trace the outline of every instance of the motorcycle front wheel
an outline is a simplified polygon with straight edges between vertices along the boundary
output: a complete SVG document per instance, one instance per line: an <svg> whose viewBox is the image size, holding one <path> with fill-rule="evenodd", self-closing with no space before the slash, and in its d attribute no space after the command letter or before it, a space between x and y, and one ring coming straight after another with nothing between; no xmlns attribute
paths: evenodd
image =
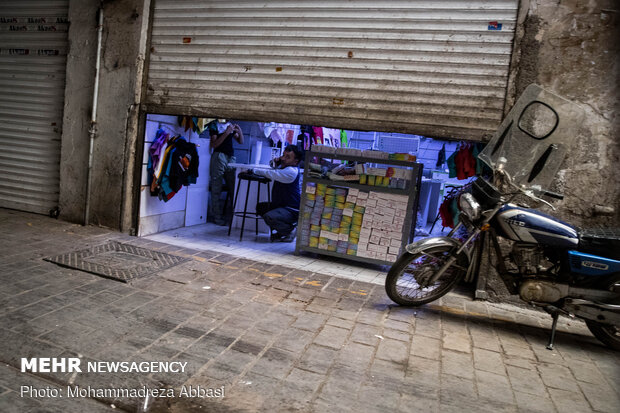
<svg viewBox="0 0 620 413"><path fill-rule="evenodd" d="M415 254L404 252L390 269L386 278L385 289L390 299L398 304L408 306L418 306L436 300L450 291L466 272L467 260L462 256L452 265L431 285L424 287L420 286L442 267L453 254L453 246L440 246L431 248Z"/></svg>

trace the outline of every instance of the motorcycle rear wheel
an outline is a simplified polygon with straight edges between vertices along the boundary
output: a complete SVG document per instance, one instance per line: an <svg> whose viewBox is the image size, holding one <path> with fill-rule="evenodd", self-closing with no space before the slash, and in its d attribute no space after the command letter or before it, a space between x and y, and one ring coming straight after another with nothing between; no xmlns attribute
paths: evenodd
<svg viewBox="0 0 620 413"><path fill-rule="evenodd" d="M435 300L449 292L465 273L466 260L461 257L441 275L432 286L421 287L419 281L423 278L429 277L442 267L451 255L453 246L440 246L431 248L416 254L404 253L389 270L385 284L386 292L390 299L398 304L406 306L419 306Z"/></svg>
<svg viewBox="0 0 620 413"><path fill-rule="evenodd" d="M620 351L620 326L608 324L602 324L598 322L590 320L585 320L586 324L588 328L595 337L609 347L617 351Z"/></svg>

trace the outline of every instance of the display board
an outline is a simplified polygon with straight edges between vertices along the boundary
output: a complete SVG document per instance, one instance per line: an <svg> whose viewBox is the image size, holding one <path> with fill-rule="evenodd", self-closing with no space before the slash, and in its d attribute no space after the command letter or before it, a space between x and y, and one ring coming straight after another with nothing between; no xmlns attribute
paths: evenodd
<svg viewBox="0 0 620 413"><path fill-rule="evenodd" d="M395 262L406 246L413 238L423 165L413 162L363 156L351 156L333 153L307 152L297 236L296 252L305 251L383 265L390 265ZM312 176L313 165L319 165L324 160L340 162L345 161L355 162L356 174L351 177L337 177L330 173L321 178Z"/></svg>

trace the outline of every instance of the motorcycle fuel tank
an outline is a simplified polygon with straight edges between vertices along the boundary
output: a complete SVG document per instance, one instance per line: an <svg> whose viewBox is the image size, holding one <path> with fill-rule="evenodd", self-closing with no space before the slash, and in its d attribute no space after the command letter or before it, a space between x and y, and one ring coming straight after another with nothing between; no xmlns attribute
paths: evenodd
<svg viewBox="0 0 620 413"><path fill-rule="evenodd" d="M534 210L519 207L514 205L508 204L501 208L496 217L504 236L512 240L545 245L558 248L573 248L577 246L579 241L577 230L568 224L550 216Z"/></svg>

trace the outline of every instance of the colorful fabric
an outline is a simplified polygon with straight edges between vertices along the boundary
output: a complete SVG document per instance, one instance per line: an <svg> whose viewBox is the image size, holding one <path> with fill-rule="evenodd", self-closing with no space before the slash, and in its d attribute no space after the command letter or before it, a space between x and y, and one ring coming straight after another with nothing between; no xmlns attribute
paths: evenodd
<svg viewBox="0 0 620 413"><path fill-rule="evenodd" d="M178 116L177 119L178 123L184 130L186 132L189 130L198 134L201 134L206 128L208 124L212 119L208 118L202 118L186 116Z"/></svg>
<svg viewBox="0 0 620 413"><path fill-rule="evenodd" d="M345 148L349 147L349 145L347 133L345 130L341 130L340 133L340 137L341 147Z"/></svg>
<svg viewBox="0 0 620 413"><path fill-rule="evenodd" d="M286 138L285 138L287 143L289 144L293 144L294 135L294 131L292 129L288 129L287 131L286 129Z"/></svg>
<svg viewBox="0 0 620 413"><path fill-rule="evenodd" d="M473 148L472 152L472 156L475 158L476 170L476 175L482 175L483 163L478 157L479 154L482 149L482 144L478 143L476 143Z"/></svg>
<svg viewBox="0 0 620 413"><path fill-rule="evenodd" d="M313 143L319 144L323 144L323 128L321 127L313 127L314 138L315 138Z"/></svg>
<svg viewBox="0 0 620 413"><path fill-rule="evenodd" d="M154 168L153 158L149 156L149 162L146 169L150 171L149 188L152 196L157 196L166 203L169 200L184 186L196 183L198 176L199 159L195 144L188 142L184 139L178 136L169 139L166 146L163 154L157 164L157 168Z"/></svg>
<svg viewBox="0 0 620 413"><path fill-rule="evenodd" d="M467 178L467 176L465 170L466 155L463 149L461 147L457 152L455 158L456 169L457 179L462 180Z"/></svg>
<svg viewBox="0 0 620 413"><path fill-rule="evenodd" d="M456 163L455 161L457 153L457 151L455 151L447 160L446 162L449 170L449 178L453 178L457 177L456 167Z"/></svg>
<svg viewBox="0 0 620 413"><path fill-rule="evenodd" d="M467 148L466 169L468 177L471 177L476 175L476 158L473 153L474 147L476 146L472 145L468 145L470 146Z"/></svg>
<svg viewBox="0 0 620 413"><path fill-rule="evenodd" d="M446 161L449 171L449 177L454 178L455 177L460 180L463 180L476 175L483 166L478 164L477 155L477 146L469 143L461 143L457 149ZM438 156L437 166L440 166L440 156Z"/></svg>
<svg viewBox="0 0 620 413"><path fill-rule="evenodd" d="M436 166L437 168L441 168L447 159L445 157L446 153L445 142L442 147L438 153L438 157L437 159Z"/></svg>
<svg viewBox="0 0 620 413"><path fill-rule="evenodd" d="M442 203L440 207L439 212L442 222L442 227L448 227L452 228L454 227L454 223L452 219L452 214L449 205L450 200L446 199Z"/></svg>
<svg viewBox="0 0 620 413"><path fill-rule="evenodd" d="M149 162L151 162L153 171L158 169L158 165L161 157L162 152L164 152L166 148L168 140L170 136L167 132L160 128L157 130L155 139L149 148L148 152L149 154Z"/></svg>

